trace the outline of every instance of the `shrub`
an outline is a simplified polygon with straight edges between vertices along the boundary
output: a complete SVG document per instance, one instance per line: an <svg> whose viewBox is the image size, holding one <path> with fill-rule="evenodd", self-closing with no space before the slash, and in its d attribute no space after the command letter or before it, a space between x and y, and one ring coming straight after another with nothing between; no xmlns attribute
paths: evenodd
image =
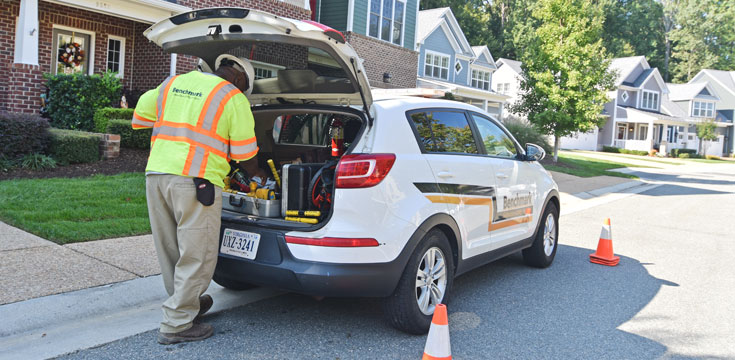
<svg viewBox="0 0 735 360"><path fill-rule="evenodd" d="M14 159L6 157L4 154L0 154L0 171L6 172L11 170L17 167L17 161Z"/></svg>
<svg viewBox="0 0 735 360"><path fill-rule="evenodd" d="M56 161L52 158L46 155L41 154L37 153L27 154L22 158L20 163L22 168L32 170L39 170L52 169L56 167Z"/></svg>
<svg viewBox="0 0 735 360"><path fill-rule="evenodd" d="M94 117L95 111L100 108L107 107L118 101L120 97L121 83L114 73L108 72L102 75L66 74L51 75L46 73L47 85L49 89L48 110L52 126L63 129L73 129L91 131L95 130Z"/></svg>
<svg viewBox="0 0 735 360"><path fill-rule="evenodd" d="M152 129L132 130L131 120L122 120L118 119L116 120L110 120L105 133L114 134L119 134L121 137L121 141L120 146L126 148L130 148L149 149L152 133Z"/></svg>
<svg viewBox="0 0 735 360"><path fill-rule="evenodd" d="M696 150L692 149L672 149L671 152L671 156L674 157L679 157L679 154L685 153L689 154L689 157L691 157L696 154Z"/></svg>
<svg viewBox="0 0 735 360"><path fill-rule="evenodd" d="M49 148L49 154L58 162L62 164L82 163L97 162L100 158L99 152L100 138L99 134L71 130L55 129L53 128L49 130L51 135L51 140Z"/></svg>
<svg viewBox="0 0 735 360"><path fill-rule="evenodd" d="M690 154L688 153L681 153L676 157L681 158L690 158Z"/></svg>
<svg viewBox="0 0 735 360"><path fill-rule="evenodd" d="M707 155L704 157L708 160L723 160L719 157L714 155Z"/></svg>
<svg viewBox="0 0 735 360"><path fill-rule="evenodd" d="M648 151L636 150L620 149L620 152L624 154L637 155L645 156L648 155Z"/></svg>
<svg viewBox="0 0 735 360"><path fill-rule="evenodd" d="M43 153L47 148L49 141L49 136L48 131L49 125L47 120L37 115L0 112L0 156L4 156L7 159L15 159L24 155L34 153Z"/></svg>
<svg viewBox="0 0 735 360"><path fill-rule="evenodd" d="M608 146L603 146L603 152L618 153L620 153L620 149L616 147Z"/></svg>
<svg viewBox="0 0 735 360"><path fill-rule="evenodd" d="M120 119L131 120L133 116L134 109L129 109L117 108L106 107L97 110L94 114L94 122L95 126L94 131L100 133L106 132L107 128L108 121L114 119Z"/></svg>
<svg viewBox="0 0 735 360"><path fill-rule="evenodd" d="M527 143L532 143L540 146L545 150L547 154L551 154L553 150L552 146L549 143L546 136L540 132L532 125L519 120L509 121L503 125L524 148Z"/></svg>

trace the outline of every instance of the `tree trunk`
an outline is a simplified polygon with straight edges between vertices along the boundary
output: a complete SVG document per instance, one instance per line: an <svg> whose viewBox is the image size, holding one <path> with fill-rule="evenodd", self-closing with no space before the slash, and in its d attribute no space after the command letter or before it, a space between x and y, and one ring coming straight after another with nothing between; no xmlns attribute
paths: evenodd
<svg viewBox="0 0 735 360"><path fill-rule="evenodd" d="M560 143L561 139L560 136L556 135L555 134L555 138L554 151L553 160L554 162L558 162L558 152L560 147Z"/></svg>

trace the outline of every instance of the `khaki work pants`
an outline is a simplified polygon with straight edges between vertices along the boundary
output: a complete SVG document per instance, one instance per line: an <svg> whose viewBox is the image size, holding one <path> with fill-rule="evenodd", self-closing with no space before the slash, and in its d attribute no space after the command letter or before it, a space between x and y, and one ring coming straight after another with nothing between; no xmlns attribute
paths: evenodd
<svg viewBox="0 0 735 360"><path fill-rule="evenodd" d="M193 321L199 310L199 298L206 290L212 279L218 255L218 238L221 221L221 188L215 186L215 202L210 206L204 206L196 198L196 191L192 178L177 175L157 174L148 174L146 178L146 191L150 222L165 287L169 297L162 305L163 315L160 331L166 333L173 333L189 329L193 325Z"/></svg>

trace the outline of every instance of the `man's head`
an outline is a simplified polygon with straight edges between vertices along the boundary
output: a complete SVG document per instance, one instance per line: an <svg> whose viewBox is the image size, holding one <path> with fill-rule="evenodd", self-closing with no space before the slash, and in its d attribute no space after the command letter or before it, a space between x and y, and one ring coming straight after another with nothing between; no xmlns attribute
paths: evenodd
<svg viewBox="0 0 735 360"><path fill-rule="evenodd" d="M251 95L253 86L252 82L254 78L254 70L252 64L246 59L227 54L222 54L215 60L215 74L230 82L243 92L246 95Z"/></svg>

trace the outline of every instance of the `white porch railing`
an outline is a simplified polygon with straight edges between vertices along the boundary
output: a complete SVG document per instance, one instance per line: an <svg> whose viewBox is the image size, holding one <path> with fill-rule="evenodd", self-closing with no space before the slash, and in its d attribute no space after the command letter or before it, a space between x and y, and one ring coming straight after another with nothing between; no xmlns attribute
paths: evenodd
<svg viewBox="0 0 735 360"><path fill-rule="evenodd" d="M646 140L615 140L614 147L630 150L648 151L652 149L652 145L650 141Z"/></svg>

